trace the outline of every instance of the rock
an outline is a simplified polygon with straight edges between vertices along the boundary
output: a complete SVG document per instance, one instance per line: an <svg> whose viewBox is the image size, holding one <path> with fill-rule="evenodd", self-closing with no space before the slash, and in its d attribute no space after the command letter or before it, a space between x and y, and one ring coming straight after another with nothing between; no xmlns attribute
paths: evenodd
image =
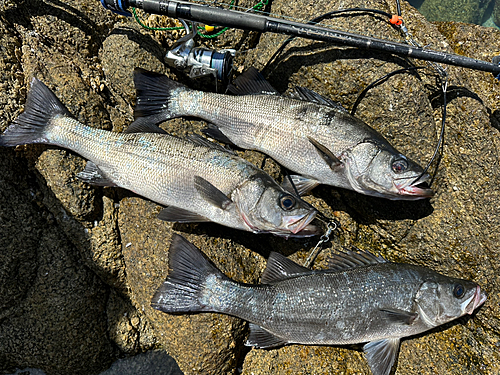
<svg viewBox="0 0 500 375"><path fill-rule="evenodd" d="M3 249L0 253L0 372L35 366L49 374L86 374L103 372L118 356L130 356L157 348L172 356L184 374L225 374L344 373L370 373L361 351L348 348L293 345L271 350L245 349L246 323L238 319L216 314L170 316L150 308L150 299L167 274L169 242L174 232L182 234L200 248L228 276L240 282L257 283L271 249L302 263L317 240L290 240L238 231L211 224L174 225L155 219L160 207L121 189L89 187L74 176L85 167L85 160L69 152L34 145L0 151L0 243ZM396 374L472 374L499 373L500 316L498 234L498 157L500 125L498 83L491 74L448 66L449 79L445 145L440 164L431 166L437 195L428 202L393 202L328 187L318 187L305 199L342 224L314 267L325 267L327 255L343 246L355 245L384 255L390 260L428 266L444 274L475 280L490 296L478 313L421 336L403 341ZM149 32L138 27L133 20L113 15L94 1L84 0L53 2L27 1L0 1L0 131L20 113L31 76L42 79L81 122L106 130L123 131L133 119L134 91L131 72L137 67L159 71L198 89L214 90L211 78L193 81L163 65L164 54L180 34ZM296 85L308 87L351 109L361 91L388 72L411 65L407 60L371 51L365 51L296 39L264 71L273 85L283 93ZM432 156L440 133L442 98L435 71L428 69L397 74L368 91L357 107L356 115L384 134L400 150L425 166ZM406 3L402 4L406 27L420 44L489 61L497 53L499 31L457 23L430 23ZM253 65L261 70L286 36L232 31L214 41L203 41L203 46L217 48L234 47L247 53L236 54L236 71ZM323 21L333 27L400 42L400 34L379 19L367 15ZM270 11L308 20L318 15L318 10L361 6L357 1L304 1L298 2L274 1ZM167 131L179 136L200 131L205 123L192 119L177 119L161 124ZM361 5L394 13L392 1L368 0ZM237 150L239 154L260 166L265 159L260 153ZM284 177L278 165L267 159L264 169L280 180ZM140 15L151 26L172 23L159 17ZM241 6L254 5L247 0Z"/></svg>

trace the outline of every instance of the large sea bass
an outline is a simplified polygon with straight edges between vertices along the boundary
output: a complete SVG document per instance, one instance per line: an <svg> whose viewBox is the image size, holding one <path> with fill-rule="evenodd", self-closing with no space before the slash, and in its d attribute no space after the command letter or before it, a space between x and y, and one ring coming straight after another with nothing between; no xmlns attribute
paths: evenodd
<svg viewBox="0 0 500 375"><path fill-rule="evenodd" d="M472 312L486 301L486 296L476 283L444 276L424 267L387 262L382 258L363 252L352 252L342 253L333 258L331 270L312 271L297 264L277 253L271 253L260 286L233 282L210 263L196 247L179 235L174 235L169 253L169 275L152 299L152 307L167 313L186 313L209 312L223 313L250 321L250 332L247 345L266 348L292 343L320 345L343 345L359 343L366 343L363 348L367 360L374 375L388 375L397 357L401 338L418 334Z"/></svg>
<svg viewBox="0 0 500 375"><path fill-rule="evenodd" d="M232 143L242 148L261 151L300 176L291 176L299 192L303 194L320 183L353 190L363 194L397 200L413 200L431 197L434 192L424 185L430 178L420 166L394 149L384 137L365 123L349 114L339 105L305 88L297 88L297 99L280 96L255 68L251 68L239 77L230 88L231 92L238 95L226 95L192 90L172 80L165 76L137 69L134 78L137 91L136 117L149 116L158 123L178 116L192 116L201 118L211 123L205 134L217 139Z"/></svg>
<svg viewBox="0 0 500 375"><path fill-rule="evenodd" d="M158 133L144 133L151 129L148 123L140 120L130 126L127 134L120 134L85 126L73 118L61 102L41 81L34 79L27 100L24 111L0 137L0 146L11 146L33 143L42 143L67 148L89 160L85 170L77 176L92 184L107 186L120 186L167 207L158 216L164 220L182 222L195 222L212 221L226 226L258 233L266 232L284 236L306 236L314 234L314 227L309 224L317 213L311 206L284 190L268 175L243 159L202 138L193 138L198 144L161 133L155 125L152 130Z"/></svg>

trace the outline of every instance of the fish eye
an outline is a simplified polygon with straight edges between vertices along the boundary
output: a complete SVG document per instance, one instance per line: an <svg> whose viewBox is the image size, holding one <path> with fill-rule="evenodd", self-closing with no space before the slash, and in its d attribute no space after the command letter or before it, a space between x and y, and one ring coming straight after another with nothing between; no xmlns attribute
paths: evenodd
<svg viewBox="0 0 500 375"><path fill-rule="evenodd" d="M282 209L286 210L290 210L291 209L295 206L296 202L295 198L293 196L289 195L284 195L280 197L280 202L279 202Z"/></svg>
<svg viewBox="0 0 500 375"><path fill-rule="evenodd" d="M465 288L460 284L456 284L454 287L453 291L453 295L457 298L461 298L464 296L465 292Z"/></svg>
<svg viewBox="0 0 500 375"><path fill-rule="evenodd" d="M392 168L395 173L401 173L405 172L408 168L408 164L406 160L402 159L396 161L392 164Z"/></svg>

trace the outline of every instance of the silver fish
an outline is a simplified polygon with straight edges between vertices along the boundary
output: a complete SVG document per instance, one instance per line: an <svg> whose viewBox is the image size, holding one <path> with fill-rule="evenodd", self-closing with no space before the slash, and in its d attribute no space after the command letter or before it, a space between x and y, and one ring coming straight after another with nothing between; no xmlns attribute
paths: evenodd
<svg viewBox="0 0 500 375"><path fill-rule="evenodd" d="M219 140L232 143L238 147L260 151L270 156L283 166L296 173L292 179L299 193L304 194L320 183L348 189L364 194L395 200L414 200L432 197L434 193L425 183L431 179L420 166L396 150L382 135L360 120L352 116L341 106L305 88L297 88L296 98L288 98L280 95L255 68L251 68L236 79L230 91L236 95L225 95L192 90L162 75L136 69L134 80L137 91L136 117L149 116L158 123L174 117L187 116L199 117L211 123L204 133ZM291 186L287 186L288 190L293 191Z"/></svg>
<svg viewBox="0 0 500 375"><path fill-rule="evenodd" d="M115 133L86 126L71 117L70 113L51 91L40 80L34 79L27 100L24 111L0 137L0 146L12 146L31 143L44 143L69 149L89 160L85 170L77 175L80 179L95 185L122 187L167 207L159 215L160 219L179 222L202 222L211 221L230 227L257 233L271 233L282 236L307 236L315 234L315 227L309 224L318 212L305 202L284 190L268 175L250 163L202 137L192 137L192 141L183 140L169 135L154 125L150 127L147 121L138 120L129 127L127 134ZM151 130L157 133L144 133Z"/></svg>
<svg viewBox="0 0 500 375"><path fill-rule="evenodd" d="M424 267L407 264L392 263L366 252L347 252L336 255L331 262L332 269L312 271L299 265L277 253L271 253L260 284L253 285L234 282L223 274L193 245L179 235L174 235L169 253L169 275L152 299L152 307L167 313L183 313L216 312L238 317L250 321L250 334L246 345L267 348L293 343L317 345L342 345L366 343L363 347L367 361L374 375L388 375L397 357L401 338L418 334L472 312L486 301L486 296L476 283L444 276Z"/></svg>

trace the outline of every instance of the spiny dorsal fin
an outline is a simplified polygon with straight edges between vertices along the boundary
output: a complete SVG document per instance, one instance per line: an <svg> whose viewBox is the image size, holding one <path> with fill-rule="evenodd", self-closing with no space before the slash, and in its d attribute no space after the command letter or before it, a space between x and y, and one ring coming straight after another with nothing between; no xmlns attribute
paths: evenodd
<svg viewBox="0 0 500 375"><path fill-rule="evenodd" d="M312 272L311 270L300 265L287 258L281 254L275 252L271 252L269 256L266 268L263 273L261 279L261 284L271 284L280 281L299 276L307 273L308 274Z"/></svg>
<svg viewBox="0 0 500 375"><path fill-rule="evenodd" d="M261 94L268 95L281 95L274 87L272 87L269 83L259 71L255 67L251 67L234 80L233 84L228 85L228 92L235 95L257 95Z"/></svg>
<svg viewBox="0 0 500 375"><path fill-rule="evenodd" d="M389 338L370 342L364 345L363 350L368 363L373 375L389 375L398 354L400 343L400 338Z"/></svg>
<svg viewBox="0 0 500 375"><path fill-rule="evenodd" d="M356 252L346 249L345 248L345 252L341 252L332 255L328 262L329 264L329 268L333 270L344 270L357 267L361 267L375 264L384 263L388 263L385 259L379 256L376 256L368 252L363 251L358 248Z"/></svg>
<svg viewBox="0 0 500 375"><path fill-rule="evenodd" d="M222 192L212 184L206 180L199 176L194 176L194 184L196 189L201 196L206 200L212 204L224 210L233 202Z"/></svg>
<svg viewBox="0 0 500 375"><path fill-rule="evenodd" d="M112 187L117 185L111 180L98 168L96 164L91 161L87 161L86 167L85 167L84 171L78 173L77 178L91 185L98 186L105 186Z"/></svg>
<svg viewBox="0 0 500 375"><path fill-rule="evenodd" d="M342 166L342 162L326 147L311 137L308 136L307 138L316 149L320 155L325 161L332 170L334 170L339 167Z"/></svg>
<svg viewBox="0 0 500 375"><path fill-rule="evenodd" d="M311 102L316 104L328 106L343 112L348 113L348 111L340 104L309 89L300 86L296 86L294 92L291 96L292 98L304 101Z"/></svg>
<svg viewBox="0 0 500 375"><path fill-rule="evenodd" d="M187 136L188 140L198 145L199 145L213 149L233 154L235 153L231 150L227 149L224 147L205 138L197 134L191 134Z"/></svg>
<svg viewBox="0 0 500 375"><path fill-rule="evenodd" d="M270 348L280 346L287 344L287 342L280 338L274 335L263 328L253 323L249 323L250 334L246 342L245 341L245 346L251 346L259 348Z"/></svg>

